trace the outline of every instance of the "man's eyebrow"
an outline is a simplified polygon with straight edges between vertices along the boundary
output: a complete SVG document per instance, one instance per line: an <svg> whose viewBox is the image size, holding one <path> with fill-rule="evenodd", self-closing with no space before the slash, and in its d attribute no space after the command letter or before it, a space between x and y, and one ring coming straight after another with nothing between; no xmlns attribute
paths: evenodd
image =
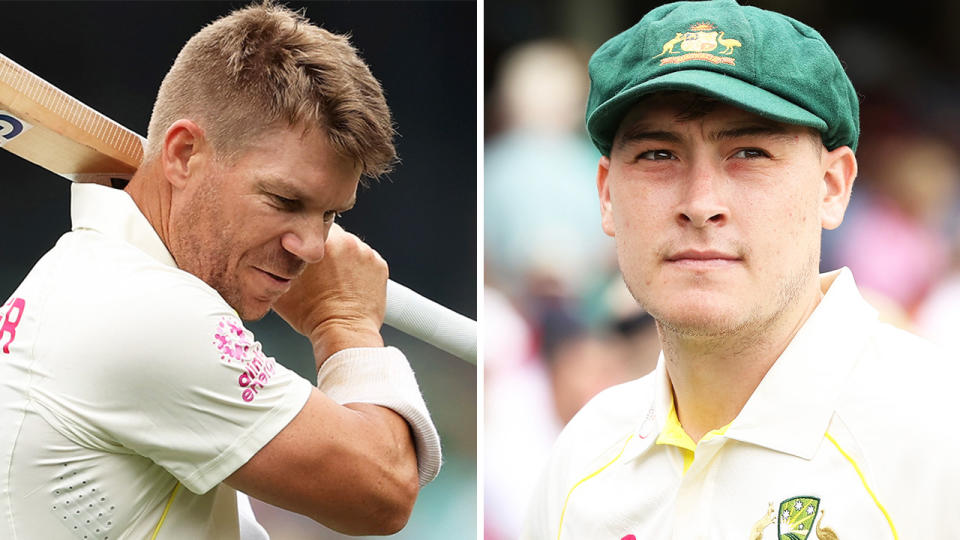
<svg viewBox="0 0 960 540"><path fill-rule="evenodd" d="M299 187L288 181L282 178L273 176L266 176L258 179L255 185L258 190L281 196L285 198L292 199L301 200L309 198Z"/></svg>
<svg viewBox="0 0 960 540"><path fill-rule="evenodd" d="M302 203L310 203L314 198L312 195L304 191L298 186L284 178L276 176L266 176L258 179L255 185L260 191L299 201ZM329 208L329 210L342 213L352 209L355 205L357 200L356 191L343 206L335 208Z"/></svg>
<svg viewBox="0 0 960 540"><path fill-rule="evenodd" d="M726 139L733 139L752 136L770 136L780 138L792 139L790 127L777 123L751 123L749 124L721 129L709 134L708 138L714 142ZM638 123L624 130L615 143L617 148L622 148L628 143L642 140L675 143L681 142L682 138L678 133L653 127L648 124Z"/></svg>
<svg viewBox="0 0 960 540"><path fill-rule="evenodd" d="M784 138L792 140L791 131L788 127L778 123L759 123L721 129L711 133L708 138L712 141L717 141L727 139L733 139L752 136L767 136L779 138Z"/></svg>
<svg viewBox="0 0 960 540"><path fill-rule="evenodd" d="M625 129L616 141L616 145L619 149L631 142L644 140L677 143L681 142L681 138L679 134L670 131L654 128L644 124L640 123Z"/></svg>

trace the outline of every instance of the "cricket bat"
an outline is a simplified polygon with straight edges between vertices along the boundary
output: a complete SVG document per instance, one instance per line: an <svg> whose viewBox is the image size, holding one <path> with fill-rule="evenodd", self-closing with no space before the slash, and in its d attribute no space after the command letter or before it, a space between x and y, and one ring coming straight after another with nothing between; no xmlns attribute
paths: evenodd
<svg viewBox="0 0 960 540"><path fill-rule="evenodd" d="M122 187L138 169L143 157L144 138L113 121L0 54L0 147L70 180L77 182L92 182L115 187ZM477 335L476 322L420 295L393 281L388 281L385 323L403 332L420 339L475 365L477 352Z"/></svg>

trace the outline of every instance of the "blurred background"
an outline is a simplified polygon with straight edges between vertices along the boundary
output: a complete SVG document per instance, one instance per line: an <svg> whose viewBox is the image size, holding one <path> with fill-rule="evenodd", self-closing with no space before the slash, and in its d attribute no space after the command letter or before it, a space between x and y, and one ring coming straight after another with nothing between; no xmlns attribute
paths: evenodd
<svg viewBox="0 0 960 540"><path fill-rule="evenodd" d="M604 41L631 26L660 2L628 0L486 0L484 7L484 322L484 537L489 540L517 538L528 500L556 434L581 406L601 389L645 374L654 368L659 352L655 327L627 293L616 268L614 242L602 234L595 186L598 154L583 132L583 113L589 83L585 66L590 55ZM824 235L821 271L850 266L861 289L887 320L957 351L960 325L960 123L960 58L952 52L955 21L960 20L960 4L943 1L921 1L891 9L872 9L861 3L820 0L744 1L740 2L785 13L814 27L832 44L860 95L862 133L858 155L860 170L843 226Z"/></svg>
<svg viewBox="0 0 960 540"><path fill-rule="evenodd" d="M477 64L476 3L395 1L391 2L286 2L293 9L306 8L309 19L333 32L348 34L384 87L399 134L397 146L402 161L394 173L358 193L358 204L341 221L345 228L359 235L390 262L391 278L463 314L476 318L476 281L477 119L475 102ZM247 2L3 2L0 52L126 127L145 135L156 90L183 43L204 25ZM408 526L395 537L400 539L474 538L477 530L476 439L477 368L386 327L385 340L407 352L443 442L444 464L439 477L422 491ZM69 182L11 154L0 152L0 299L7 299L38 258L69 228ZM316 381L311 346L272 313L250 327L270 355L308 379ZM258 518L276 540L342 538L312 521L260 503L253 504Z"/></svg>

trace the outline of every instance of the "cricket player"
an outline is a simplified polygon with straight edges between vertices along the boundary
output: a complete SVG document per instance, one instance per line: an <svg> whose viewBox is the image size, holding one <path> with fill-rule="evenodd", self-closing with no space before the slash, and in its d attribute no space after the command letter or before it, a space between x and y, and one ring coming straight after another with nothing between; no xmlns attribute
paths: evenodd
<svg viewBox="0 0 960 540"><path fill-rule="evenodd" d="M161 85L152 114L143 164L124 190L89 184L72 185L72 229L39 262L0 309L0 459L0 538L155 539L262 539L268 536L254 519L244 493L309 517L348 534L388 534L403 528L420 488L437 476L441 458L438 436L405 356L380 338L388 266L375 251L335 224L336 216L353 206L360 177L377 177L394 164L393 126L381 87L345 37L322 30L289 9L265 3L240 9L202 29L184 47ZM272 308L312 343L318 372L316 386L283 367L263 349L242 321L260 318Z"/></svg>
<svg viewBox="0 0 960 540"><path fill-rule="evenodd" d="M857 171L858 97L837 56L816 30L781 14L719 0L671 3L652 10L639 23L601 45L589 63L591 86L586 115L588 132L601 154L597 176L603 230L615 238L622 276L637 302L656 319L663 353L653 374L603 391L572 420L560 436L532 504L523 539L689 540L698 539L955 539L955 487L960 481L960 436L953 427L960 409L957 361L917 337L877 321L877 312L861 297L849 269L818 275L821 230L840 226Z"/></svg>

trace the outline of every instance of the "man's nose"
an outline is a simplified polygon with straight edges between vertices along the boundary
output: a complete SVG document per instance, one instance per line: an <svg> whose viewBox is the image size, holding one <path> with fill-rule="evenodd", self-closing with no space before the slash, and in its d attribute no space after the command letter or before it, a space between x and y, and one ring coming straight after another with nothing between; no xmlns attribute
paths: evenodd
<svg viewBox="0 0 960 540"><path fill-rule="evenodd" d="M327 232L327 228L326 224L318 226L312 224L306 224L297 230L288 232L283 235L281 239L281 243L283 248L308 264L319 262L324 257Z"/></svg>
<svg viewBox="0 0 960 540"><path fill-rule="evenodd" d="M723 194L724 180L721 172L712 164L699 164L689 169L687 177L683 180L677 214L678 221L682 226L691 225L698 228L704 227L709 224L724 225L729 216L729 209L726 204Z"/></svg>

